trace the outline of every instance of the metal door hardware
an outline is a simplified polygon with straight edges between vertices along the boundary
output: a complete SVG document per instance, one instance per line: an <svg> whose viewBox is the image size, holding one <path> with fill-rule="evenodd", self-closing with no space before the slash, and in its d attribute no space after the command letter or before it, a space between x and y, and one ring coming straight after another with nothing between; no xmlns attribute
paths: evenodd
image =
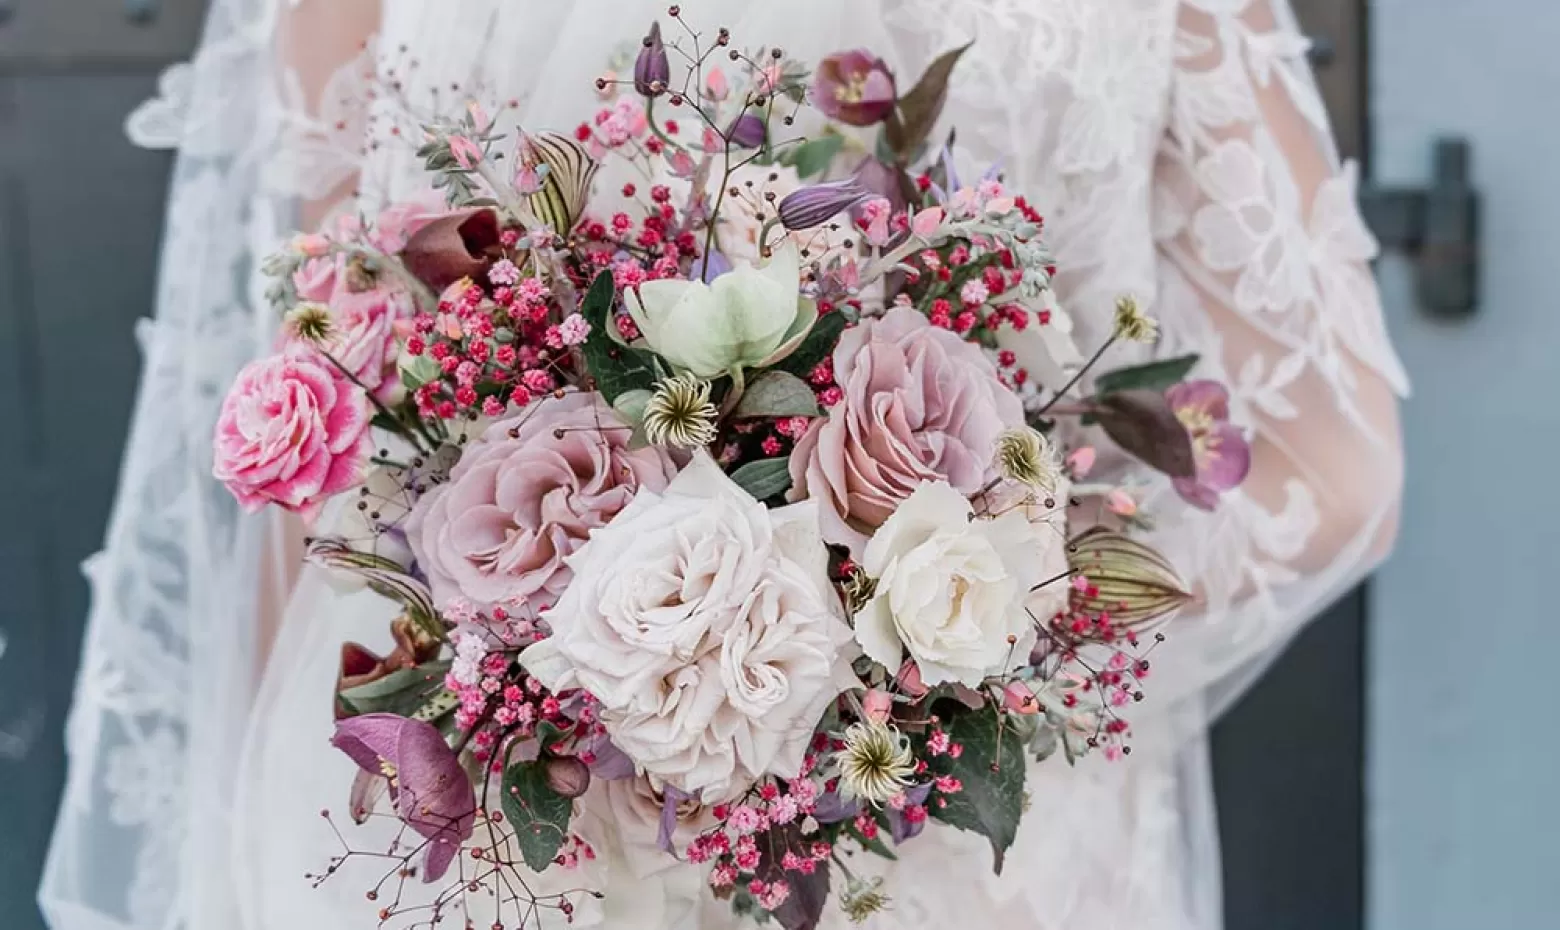
<svg viewBox="0 0 1560 930"><path fill-rule="evenodd" d="M1470 181L1471 146L1465 138L1441 138L1435 143L1430 185L1422 188L1396 187L1365 187L1360 197L1363 216L1384 249L1398 251L1413 258L1416 266L1416 291L1420 304L1432 314L1453 317L1470 315L1477 307L1479 286L1479 198Z"/></svg>

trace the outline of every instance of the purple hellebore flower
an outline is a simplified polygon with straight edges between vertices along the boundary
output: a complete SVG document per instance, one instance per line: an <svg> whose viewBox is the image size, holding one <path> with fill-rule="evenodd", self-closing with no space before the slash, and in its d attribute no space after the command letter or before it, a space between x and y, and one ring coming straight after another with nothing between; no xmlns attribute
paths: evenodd
<svg viewBox="0 0 1560 930"><path fill-rule="evenodd" d="M720 276L734 270L731 261L718 250L713 250L706 256L700 256L694 260L691 270L692 277L706 284L710 283Z"/></svg>
<svg viewBox="0 0 1560 930"><path fill-rule="evenodd" d="M360 803L370 795L364 780L386 779L400 819L429 841L423 881L433 882L444 876L463 843L473 833L476 804L473 787L456 755L433 724L384 713L357 716L338 723L331 743L345 753L364 771L354 789L354 801Z"/></svg>
<svg viewBox="0 0 1560 930"><path fill-rule="evenodd" d="M878 195L855 178L814 184L796 190L782 198L778 206L778 215L787 230L796 231L814 228Z"/></svg>
<svg viewBox="0 0 1560 930"><path fill-rule="evenodd" d="M829 791L820 795L813 813L814 818L821 824L829 824L841 822L853 818L861 809L861 803L857 798L846 802L837 791Z"/></svg>
<svg viewBox="0 0 1560 930"><path fill-rule="evenodd" d="M654 22L644 40L634 66L634 85L637 92L646 97L656 97L665 92L670 80L670 68L669 59L662 40L659 22Z"/></svg>
<svg viewBox="0 0 1560 930"><path fill-rule="evenodd" d="M728 142L740 148L754 149L763 145L767 137L767 126L764 120L754 113L743 112L727 128L724 135Z"/></svg>
<svg viewBox="0 0 1560 930"><path fill-rule="evenodd" d="M855 49L828 56L818 66L812 91L814 105L828 117L850 125L864 127L876 124L887 118L896 107L897 91L894 76L882 60L864 49Z"/></svg>
<svg viewBox="0 0 1560 930"><path fill-rule="evenodd" d="M1187 430L1194 448L1195 477L1174 479L1173 484L1177 492L1192 505L1207 511L1214 510L1220 493L1234 489L1244 480L1251 466L1251 449L1241 431L1229 421L1229 396L1224 384L1211 380L1193 380L1174 385L1165 391L1166 401Z"/></svg>
<svg viewBox="0 0 1560 930"><path fill-rule="evenodd" d="M905 817L903 811L891 807L885 809L892 837L896 846L919 835L925 829L925 819L912 823ZM932 786L931 782L907 788L905 792L907 806L920 806L925 804Z"/></svg>

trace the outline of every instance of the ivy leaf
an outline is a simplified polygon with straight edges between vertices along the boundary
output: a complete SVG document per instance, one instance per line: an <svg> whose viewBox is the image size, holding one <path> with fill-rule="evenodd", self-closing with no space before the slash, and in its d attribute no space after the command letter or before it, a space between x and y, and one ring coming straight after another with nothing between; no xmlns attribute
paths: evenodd
<svg viewBox="0 0 1560 930"><path fill-rule="evenodd" d="M586 368L595 382L596 388L611 405L620 394L637 389L647 390L654 386L655 376L649 354L639 350L621 345L608 335L612 324L611 315L616 292L611 272L603 272L595 278L582 303L581 314L592 328L582 348Z"/></svg>
<svg viewBox="0 0 1560 930"><path fill-rule="evenodd" d="M804 180L824 173L841 150L845 141L842 135L830 133L808 141L787 150L779 159L780 163L795 168L799 177Z"/></svg>
<svg viewBox="0 0 1560 930"><path fill-rule="evenodd" d="M987 837L994 854L994 872L1001 874L1006 851L1013 843L1023 808L1027 756L1023 739L998 713L996 708L988 706L979 711L956 716L948 730L953 741L964 746L959 758L940 757L940 774L948 774L960 779L962 791L942 797L947 801L945 806L931 805L931 817L958 828Z"/></svg>
<svg viewBox="0 0 1560 930"><path fill-rule="evenodd" d="M947 52L934 60L913 88L899 100L896 116L885 124L885 138L903 163L911 160L930 134L940 116L947 97L949 80L956 64L973 42Z"/></svg>
<svg viewBox="0 0 1560 930"><path fill-rule="evenodd" d="M770 369L788 372L805 380L815 367L832 353L847 323L841 313L837 311L820 315L811 330L794 352Z"/></svg>
<svg viewBox="0 0 1560 930"><path fill-rule="evenodd" d="M759 501L764 501L783 493L791 486L788 458L774 458L750 462L740 467L730 475L733 481Z"/></svg>
<svg viewBox="0 0 1560 930"><path fill-rule="evenodd" d="M502 808L515 834L515 838L527 867L536 872L541 872L551 865L566 838L572 810L572 801L549 787L544 763L538 762L519 762L505 769L502 785Z"/></svg>
<svg viewBox="0 0 1560 930"><path fill-rule="evenodd" d="M1145 364L1118 369L1099 375L1095 382L1096 395L1102 395L1136 389L1162 391L1184 380L1200 359L1196 353L1183 356L1156 361Z"/></svg>
<svg viewBox="0 0 1560 930"><path fill-rule="evenodd" d="M770 370L762 373L747 387L734 412L737 417L762 417L817 416L819 412L815 396L811 388L800 378L788 372L779 370Z"/></svg>
<svg viewBox="0 0 1560 930"><path fill-rule="evenodd" d="M1153 390L1131 389L1104 395L1091 402L1091 414L1110 437L1127 452L1154 468L1172 477L1190 478L1195 476L1195 461L1190 436L1161 393Z"/></svg>
<svg viewBox="0 0 1560 930"><path fill-rule="evenodd" d="M411 716L443 690L444 677L451 664L450 660L438 660L411 668L400 669L381 678L340 692L338 696L347 711L354 716L371 713L393 713L399 716Z"/></svg>

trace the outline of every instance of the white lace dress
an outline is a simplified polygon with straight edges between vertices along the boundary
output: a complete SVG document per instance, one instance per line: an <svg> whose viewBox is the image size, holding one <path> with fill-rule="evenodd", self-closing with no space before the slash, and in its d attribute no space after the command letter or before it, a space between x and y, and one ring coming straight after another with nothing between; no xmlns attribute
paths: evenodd
<svg viewBox="0 0 1560 930"><path fill-rule="evenodd" d="M1043 765L1032 780L1033 803L1000 879L977 838L935 827L909 846L889 882L896 904L877 927L1216 929L1219 923L1218 862L1202 728L1310 616L1361 578L1391 546L1401 470L1395 406L1406 380L1387 339L1367 263L1375 247L1354 209L1354 171L1339 164L1283 0L709 0L681 4L688 18L809 59L846 45L870 46L909 76L951 45L978 41L958 69L946 115L974 159L1000 162L1010 183L1044 211L1061 270L1059 289L1089 345L1119 292L1142 294L1165 325L1159 354L1201 353L1201 372L1231 385L1233 417L1255 431L1252 477L1212 515L1184 506L1164 481L1146 475L1139 492L1158 520L1157 542L1200 587L1207 609L1177 621L1161 654L1128 761ZM593 81L620 40L632 41L664 5L650 0L548 2L368 0L217 0L200 57L165 77L162 95L131 118L140 140L181 147L156 323L143 330L148 366L107 549L88 566L96 596L69 743L73 768L41 898L56 930L374 927L376 907L362 899L375 874L310 890L301 876L338 849L318 809L343 807L352 768L324 745L337 646L348 637L372 643L390 609L367 594L343 600L306 575L261 674L264 526L244 519L209 478L208 439L225 381L268 332L253 263L284 231L356 186L367 209L420 183L395 115L476 95L507 105L531 127L570 127L590 108ZM605 918L611 928L670 922L651 899L670 890L635 887L632 916ZM725 927L731 919L709 907L686 925Z"/></svg>

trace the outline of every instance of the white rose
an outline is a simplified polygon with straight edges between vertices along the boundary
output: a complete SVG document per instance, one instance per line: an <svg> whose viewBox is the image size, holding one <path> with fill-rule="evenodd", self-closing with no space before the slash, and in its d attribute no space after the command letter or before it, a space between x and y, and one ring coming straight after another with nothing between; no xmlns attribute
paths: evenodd
<svg viewBox="0 0 1560 930"><path fill-rule="evenodd" d="M1063 535L1052 527L1031 522L1021 506L992 519L975 519L968 499L944 481L921 484L876 531L865 547L862 569L877 582L874 595L855 616L855 634L866 655L888 668L897 670L907 653L917 662L925 685L956 682L975 688L988 676L1003 673L1025 663L1036 638L1035 623L1048 621L1066 602L1066 584L1060 580L1033 592L1034 587L1067 571L1067 560Z"/></svg>
<svg viewBox="0 0 1560 930"><path fill-rule="evenodd" d="M799 296L800 278L799 255L788 239L776 248L769 262L761 267L743 263L710 283L673 279L651 280L627 291L624 302L650 348L676 367L704 378L713 378L735 369L767 366L787 356L800 344L818 317L815 302Z"/></svg>
<svg viewBox="0 0 1560 930"><path fill-rule="evenodd" d="M550 689L583 688L601 701L601 717L614 741L658 787L670 784L709 803L727 799L766 774L795 777L824 707L855 680L850 671L850 634L836 593L827 578L827 554L819 534L816 505L808 501L770 511L731 481L707 455L700 452L660 495L642 488L630 504L567 559L575 578L556 606L545 615L555 635L523 652L521 662Z"/></svg>

